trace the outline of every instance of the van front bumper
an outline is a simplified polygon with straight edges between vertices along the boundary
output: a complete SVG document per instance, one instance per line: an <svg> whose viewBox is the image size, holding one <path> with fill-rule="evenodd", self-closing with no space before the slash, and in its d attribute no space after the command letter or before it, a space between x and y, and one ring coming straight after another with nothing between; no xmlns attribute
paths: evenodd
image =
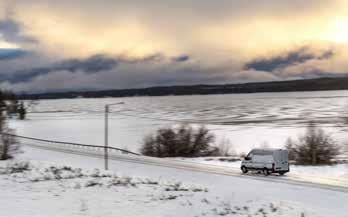
<svg viewBox="0 0 348 217"><path fill-rule="evenodd" d="M273 170L270 172L275 173L286 173L290 172L290 168L287 170Z"/></svg>

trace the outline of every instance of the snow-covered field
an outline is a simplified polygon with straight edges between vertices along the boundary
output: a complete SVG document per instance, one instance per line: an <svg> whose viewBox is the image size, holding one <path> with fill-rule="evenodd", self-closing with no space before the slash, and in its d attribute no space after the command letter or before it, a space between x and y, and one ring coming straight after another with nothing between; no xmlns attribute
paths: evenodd
<svg viewBox="0 0 348 217"><path fill-rule="evenodd" d="M182 170L114 160L110 162L111 172L94 169L99 168L104 164L101 159L56 152L28 147L23 147L24 153L14 160L9 162L0 162L0 216L9 217L52 217L99 216L103 217L120 216L147 216L151 217L176 216L283 216L291 217L314 216L325 216L345 217L348 209L345 205L348 200L348 192L323 188L256 180L245 177L234 177Z"/></svg>
<svg viewBox="0 0 348 217"><path fill-rule="evenodd" d="M110 103L124 102L124 104L112 106L110 117L110 145L121 148L126 148L133 151L138 151L141 143L145 135L152 133L160 127L173 125L179 123L174 121L167 121L163 119L184 121L189 123L198 122L206 125L216 136L217 144L224 140L229 140L232 148L238 153L247 152L252 148L261 146L278 147L283 147L287 138L291 137L295 138L299 135L304 133L308 121L314 121L332 135L333 138L343 145L348 141L347 123L348 117L348 91L320 91L316 92L274 93L239 94L196 96L133 97L119 98L41 100L30 106L28 120L24 121L11 120L10 125L17 129L17 133L25 136L99 145L103 144L104 118L104 105ZM156 118L161 120L154 120L150 118Z"/></svg>

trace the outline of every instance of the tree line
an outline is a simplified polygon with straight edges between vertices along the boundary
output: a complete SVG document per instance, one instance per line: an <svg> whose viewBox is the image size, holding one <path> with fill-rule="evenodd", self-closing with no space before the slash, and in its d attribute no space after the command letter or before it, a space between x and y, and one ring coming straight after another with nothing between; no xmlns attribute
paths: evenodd
<svg viewBox="0 0 348 217"><path fill-rule="evenodd" d="M23 101L18 100L18 96L13 93L14 92L8 91L1 91L0 89L0 107L1 111L5 114L2 115L5 115L9 117L13 117L14 116L18 117L18 119L23 120L26 118L27 109L26 108Z"/></svg>
<svg viewBox="0 0 348 217"><path fill-rule="evenodd" d="M259 82L249 83L230 84L208 85L201 84L199 85L171 86L162 86L133 89L117 89L97 91L73 91L50 93L24 94L18 96L22 99L34 100L41 99L77 98L79 97L90 98L115 97L149 96L185 95L198 95L244 93L269 92L281 92L304 91L313 91L336 90L348 90L348 77L336 77L334 78L326 78L308 79L285 81Z"/></svg>

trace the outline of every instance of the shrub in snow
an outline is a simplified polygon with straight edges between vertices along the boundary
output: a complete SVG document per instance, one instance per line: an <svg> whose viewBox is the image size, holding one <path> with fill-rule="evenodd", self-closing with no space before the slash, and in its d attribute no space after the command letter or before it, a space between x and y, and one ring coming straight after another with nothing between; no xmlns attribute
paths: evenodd
<svg viewBox="0 0 348 217"><path fill-rule="evenodd" d="M159 200L174 200L179 196L175 195L172 195L164 196L164 195L160 197Z"/></svg>
<svg viewBox="0 0 348 217"><path fill-rule="evenodd" d="M219 148L213 146L214 139L214 135L210 133L208 129L203 126L197 129L194 129L190 126L186 125L182 125L177 128L162 128L157 131L155 135L150 135L145 137L141 151L142 155L157 157L194 157L215 156L219 154L220 152Z"/></svg>
<svg viewBox="0 0 348 217"><path fill-rule="evenodd" d="M177 182L177 183L170 184L167 188L164 189L167 191L189 191L189 189L181 185L183 184L181 182Z"/></svg>
<svg viewBox="0 0 348 217"><path fill-rule="evenodd" d="M321 129L316 127L312 121L307 127L307 131L305 135L299 137L298 141L294 141L289 138L287 142L286 147L289 152L289 159L294 161L298 164L305 165L309 165L332 164L333 160L339 153L339 149L337 145L333 139Z"/></svg>
<svg viewBox="0 0 348 217"><path fill-rule="evenodd" d="M22 162L15 162L7 164L6 167L2 168L0 168L0 174L7 174L20 173L24 171L27 171L31 169L30 164L29 162L24 161Z"/></svg>
<svg viewBox="0 0 348 217"><path fill-rule="evenodd" d="M28 177L30 181L38 181L51 180L70 179L82 177L84 175L81 173L81 169L73 169L69 167L61 167L51 166L47 168L36 168L32 170L30 174L28 174Z"/></svg>
<svg viewBox="0 0 348 217"><path fill-rule="evenodd" d="M102 170L100 171L99 172L99 176L97 177L115 177L116 176L112 171Z"/></svg>
<svg viewBox="0 0 348 217"><path fill-rule="evenodd" d="M74 189L79 189L83 187L87 188L96 186L105 187L121 186L124 187L136 187L139 185L158 185L158 187L162 188L166 191L197 192L207 192L207 189L193 186L185 186L180 182L168 182L164 181L162 182L156 181L146 178L134 178L126 176L118 176L113 172L95 169L91 171L83 170L79 168L72 168L67 166L47 165L41 165L25 161L20 162L13 162L9 163L4 167L0 167L0 175L8 175L14 179L23 182L35 182L64 180L75 179L68 185Z"/></svg>
<svg viewBox="0 0 348 217"><path fill-rule="evenodd" d="M81 177L83 176L82 171L80 168L74 169L70 167L64 166L60 167L54 166L50 166L50 167L45 169L45 172L53 174L55 180L56 179L69 179Z"/></svg>
<svg viewBox="0 0 348 217"><path fill-rule="evenodd" d="M89 179L91 180L87 180L84 184L84 187L88 187L99 186L103 185L99 182L99 179Z"/></svg>
<svg viewBox="0 0 348 217"><path fill-rule="evenodd" d="M110 180L109 179L108 185L109 187L114 186L131 186L135 187L137 183L140 183L138 182L137 182L130 177L115 177Z"/></svg>
<svg viewBox="0 0 348 217"><path fill-rule="evenodd" d="M192 192L208 192L208 189L207 188L193 187L190 189Z"/></svg>
<svg viewBox="0 0 348 217"><path fill-rule="evenodd" d="M158 185L159 183L160 182L148 179L147 179L140 180L140 183L143 184L154 185Z"/></svg>
<svg viewBox="0 0 348 217"><path fill-rule="evenodd" d="M116 175L113 172L104 170L94 169L91 171L87 171L86 174L88 176L97 178L98 177L112 177Z"/></svg>

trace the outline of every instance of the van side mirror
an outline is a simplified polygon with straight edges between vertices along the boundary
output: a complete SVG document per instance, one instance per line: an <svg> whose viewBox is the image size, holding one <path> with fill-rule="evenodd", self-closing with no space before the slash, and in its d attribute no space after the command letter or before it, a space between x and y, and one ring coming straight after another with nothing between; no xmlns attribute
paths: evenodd
<svg viewBox="0 0 348 217"><path fill-rule="evenodd" d="M247 160L251 160L251 157L247 157L247 156L243 159Z"/></svg>

